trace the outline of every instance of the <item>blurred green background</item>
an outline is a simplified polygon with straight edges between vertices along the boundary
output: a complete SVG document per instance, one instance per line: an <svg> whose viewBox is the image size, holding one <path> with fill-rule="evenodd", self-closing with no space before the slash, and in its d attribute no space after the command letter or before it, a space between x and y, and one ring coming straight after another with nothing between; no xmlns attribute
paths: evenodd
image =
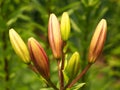
<svg viewBox="0 0 120 90"><path fill-rule="evenodd" d="M68 41L68 51L69 55L76 51L80 52L81 60L81 70L84 68L87 62L87 55L90 42L93 33L98 22L104 17L107 21L108 25L108 29L107 38L103 52L99 60L94 64L83 78L78 82L84 82L87 84L80 90L120 90L120 29L120 0L0 0L0 90L47 90L45 89L41 89L46 86L39 78L36 74L31 71L20 59L15 53L12 48L9 40L8 33L10 28L14 28L21 36L27 44L27 40L30 36L34 37L41 43L50 59L51 69L51 76L52 80L55 84L58 82L57 71L57 65L55 60L53 60L51 49L50 49L47 37L47 30L48 20L50 13L55 13L59 20L61 16L64 11L66 11L69 13L71 20L71 31L70 38Z"/></svg>

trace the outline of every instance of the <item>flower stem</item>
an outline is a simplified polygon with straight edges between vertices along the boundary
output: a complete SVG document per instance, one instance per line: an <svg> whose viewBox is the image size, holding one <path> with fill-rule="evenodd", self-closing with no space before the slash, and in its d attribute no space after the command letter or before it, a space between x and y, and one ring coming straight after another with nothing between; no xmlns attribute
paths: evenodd
<svg viewBox="0 0 120 90"><path fill-rule="evenodd" d="M63 75L60 63L60 60L58 60L58 71L60 83L60 90L63 90L64 86L64 82Z"/></svg>
<svg viewBox="0 0 120 90"><path fill-rule="evenodd" d="M31 70L37 74L39 74L39 73L35 66L30 63L29 65L28 63L28 66Z"/></svg>
<svg viewBox="0 0 120 90"><path fill-rule="evenodd" d="M50 79L47 79L43 77L46 83L47 84L53 88L55 90L59 90L53 83ZM30 63L29 65L28 63L28 67L39 76L39 73L35 67Z"/></svg>
<svg viewBox="0 0 120 90"><path fill-rule="evenodd" d="M65 52L63 50L66 44L65 40L63 43L62 52L62 61L61 70L65 69L64 68L65 55Z"/></svg>
<svg viewBox="0 0 120 90"><path fill-rule="evenodd" d="M64 90L66 90L66 88L71 88L80 78L81 80L81 78L88 70L91 66L93 64L89 63L79 75L70 83L69 83L66 85Z"/></svg>
<svg viewBox="0 0 120 90"><path fill-rule="evenodd" d="M63 72L62 72L64 68L65 55L64 51L63 50L66 44L66 42L63 42L62 53L62 61L60 60L61 59L57 60L58 66L58 71L60 83L60 90L63 90L64 88L64 79ZM59 62L61 61L61 63Z"/></svg>
<svg viewBox="0 0 120 90"><path fill-rule="evenodd" d="M50 79L46 79L47 82L49 86L50 86L55 90L59 90L53 83Z"/></svg>

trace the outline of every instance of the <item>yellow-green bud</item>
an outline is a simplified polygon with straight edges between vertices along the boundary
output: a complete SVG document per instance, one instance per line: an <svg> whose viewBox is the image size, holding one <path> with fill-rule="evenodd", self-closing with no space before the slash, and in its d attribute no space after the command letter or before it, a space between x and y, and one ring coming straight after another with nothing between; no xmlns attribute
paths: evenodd
<svg viewBox="0 0 120 90"><path fill-rule="evenodd" d="M30 63L30 57L28 49L26 45L22 39L14 29L10 29L9 32L9 36L11 44L13 48L16 53L23 61L23 62L28 63Z"/></svg>
<svg viewBox="0 0 120 90"><path fill-rule="evenodd" d="M70 28L71 30L70 24L70 20L69 16L67 12L65 12L62 14L60 27L61 29L61 34L62 38L64 41L68 40L70 33Z"/></svg>
<svg viewBox="0 0 120 90"><path fill-rule="evenodd" d="M38 71L45 79L49 79L50 78L49 63L48 58L44 50L37 40L36 40L33 38L29 38L28 41L28 45L31 58L32 61Z"/></svg>
<svg viewBox="0 0 120 90"><path fill-rule="evenodd" d="M104 43L106 39L107 27L107 23L105 19L102 19L98 24L96 28L93 36L91 42L88 55L88 59L89 63L93 63L97 60L101 53L104 45Z"/></svg>
<svg viewBox="0 0 120 90"><path fill-rule="evenodd" d="M73 54L68 62L68 63L65 70L67 74L67 76L68 76L70 80L74 79L78 73L80 68L80 57L78 52L77 52L73 53Z"/></svg>

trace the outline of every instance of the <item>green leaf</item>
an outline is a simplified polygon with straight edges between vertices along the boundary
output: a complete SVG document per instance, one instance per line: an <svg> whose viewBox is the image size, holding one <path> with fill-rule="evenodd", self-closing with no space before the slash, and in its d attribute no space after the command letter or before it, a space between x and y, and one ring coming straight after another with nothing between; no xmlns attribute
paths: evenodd
<svg viewBox="0 0 120 90"><path fill-rule="evenodd" d="M73 19L71 19L72 28L77 32L80 33L81 31L80 27L77 25Z"/></svg>
<svg viewBox="0 0 120 90"><path fill-rule="evenodd" d="M66 73L64 69L63 73L65 82L68 83L69 79L69 78Z"/></svg>
<svg viewBox="0 0 120 90"><path fill-rule="evenodd" d="M86 0L81 0L82 4L86 7L88 6L88 1Z"/></svg>
<svg viewBox="0 0 120 90"><path fill-rule="evenodd" d="M86 83L79 83L70 89L74 90L77 90L84 86Z"/></svg>
<svg viewBox="0 0 120 90"><path fill-rule="evenodd" d="M71 3L67 5L66 5L58 10L57 13L60 13L65 11L69 9L72 10L70 9L74 10L79 8L80 2L78 1Z"/></svg>
<svg viewBox="0 0 120 90"><path fill-rule="evenodd" d="M93 6L97 4L98 4L99 0L89 0L88 4L89 2L89 6Z"/></svg>

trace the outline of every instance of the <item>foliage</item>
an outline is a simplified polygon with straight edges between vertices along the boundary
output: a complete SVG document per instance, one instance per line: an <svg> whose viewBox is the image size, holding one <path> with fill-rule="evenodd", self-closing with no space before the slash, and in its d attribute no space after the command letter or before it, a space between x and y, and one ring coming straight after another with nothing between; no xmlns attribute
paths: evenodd
<svg viewBox="0 0 120 90"><path fill-rule="evenodd" d="M81 67L80 71L84 68L87 63L87 57L88 49L92 35L99 20L103 18L106 18L108 23L108 29L107 42L105 43L105 47L103 51L103 55L99 58L102 60L97 61L95 64L84 77L81 81L78 82L82 83L86 83L82 89L83 90L119 90L120 88L119 83L120 85L120 63L119 65L120 59L120 41L119 43L120 37L120 30L119 32L120 24L120 20L119 18L120 14L119 10L120 6L120 1L118 0L0 0L0 55L0 90L46 90L42 87L46 87L46 86L34 73L30 71L26 65L19 60L12 48L8 37L8 31L10 28L14 28L21 36L25 41L26 43L28 38L32 36L36 38L42 45L49 56L49 58L53 60L52 53L48 43L47 36L47 32L48 18L50 14L51 13L55 13L60 19L60 17L64 11L68 12L70 16L72 29L71 31L70 38L68 41L68 52L71 54L76 51L80 52L81 60ZM52 80L56 84L59 78L55 77L58 74L56 73L57 69L56 62L52 60L50 61Z"/></svg>

